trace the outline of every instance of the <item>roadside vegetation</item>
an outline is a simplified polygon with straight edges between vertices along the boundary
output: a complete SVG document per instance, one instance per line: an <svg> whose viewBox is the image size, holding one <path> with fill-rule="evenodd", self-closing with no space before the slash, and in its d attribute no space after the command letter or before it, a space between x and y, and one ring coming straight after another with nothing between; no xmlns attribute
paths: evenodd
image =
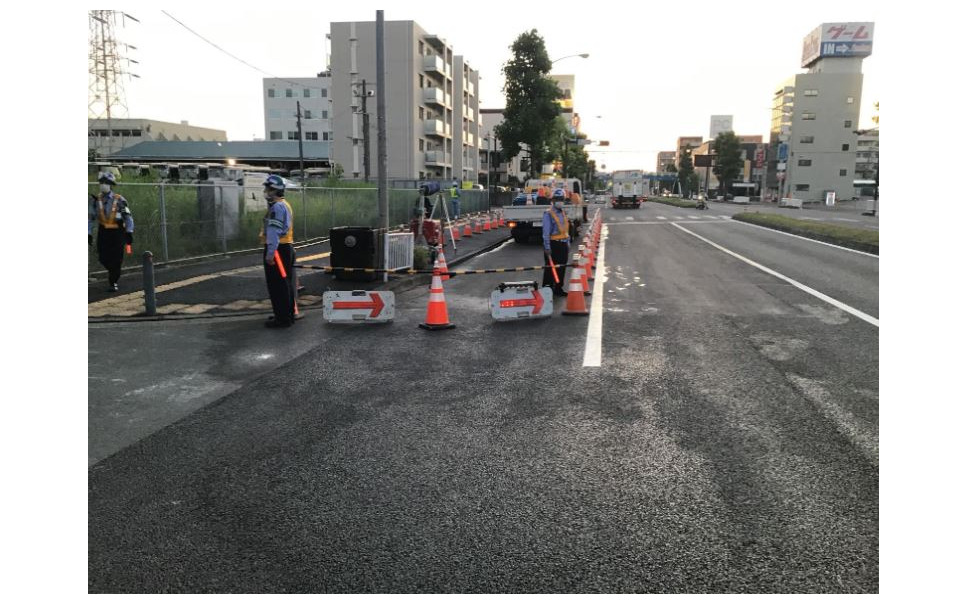
<svg viewBox="0 0 968 605"><path fill-rule="evenodd" d="M737 220L841 246L874 254L879 254L879 232L875 230L853 228L819 222L803 220L770 213L745 212L732 216L733 220Z"/></svg>
<svg viewBox="0 0 968 605"><path fill-rule="evenodd" d="M659 203L684 208L695 208L696 204L695 200L687 200L677 197L647 197L645 201Z"/></svg>

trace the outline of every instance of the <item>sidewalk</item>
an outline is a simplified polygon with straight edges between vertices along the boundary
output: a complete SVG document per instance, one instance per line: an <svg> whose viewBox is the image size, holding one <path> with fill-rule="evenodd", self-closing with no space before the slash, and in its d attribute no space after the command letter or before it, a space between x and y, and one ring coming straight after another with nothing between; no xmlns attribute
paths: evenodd
<svg viewBox="0 0 968 605"><path fill-rule="evenodd" d="M195 317L223 317L271 314L271 306L266 289L260 252L253 252L229 257L218 257L206 261L155 268L154 275L157 315L150 317L145 315L145 303L141 272L123 273L117 293L107 292L105 279L89 280L88 303L88 322L153 321L169 319L189 319ZM299 282L304 289L299 293L298 304L300 311L322 308L322 293L328 290L391 290L406 289L417 283L430 282L429 274L407 275L390 275L386 283L379 274L376 280L367 282L336 280L331 273L312 269L296 269ZM445 249L448 265L452 267L509 239L509 228L503 227L459 239L455 252L448 234ZM296 263L330 267L330 250L328 241L303 247L296 241ZM464 218L456 224L463 230Z"/></svg>

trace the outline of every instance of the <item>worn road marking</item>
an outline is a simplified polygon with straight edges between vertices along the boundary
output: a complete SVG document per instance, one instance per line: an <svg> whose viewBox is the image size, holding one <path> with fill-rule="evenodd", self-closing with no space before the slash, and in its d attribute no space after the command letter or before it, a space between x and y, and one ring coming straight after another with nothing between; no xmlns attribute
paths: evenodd
<svg viewBox="0 0 968 605"><path fill-rule="evenodd" d="M771 232L776 233L827 246L839 249L874 258L879 258L878 255L856 250L817 240L765 227L742 221L735 221L735 223L766 230Z"/></svg>
<svg viewBox="0 0 968 605"><path fill-rule="evenodd" d="M667 220L665 216L657 216L656 218L660 220Z"/></svg>
<svg viewBox="0 0 968 605"><path fill-rule="evenodd" d="M608 236L608 226L603 226L600 246L596 262L595 279L595 286L592 296L592 302L586 338L586 345L583 363L583 367L600 367L602 354L602 321L604 285L607 280L605 276L605 247Z"/></svg>
<svg viewBox="0 0 968 605"><path fill-rule="evenodd" d="M725 248L687 229L676 223L672 223L673 226L750 265L791 284L805 292L822 300L867 322L874 326L879 328L879 320L831 297L755 262Z"/></svg>

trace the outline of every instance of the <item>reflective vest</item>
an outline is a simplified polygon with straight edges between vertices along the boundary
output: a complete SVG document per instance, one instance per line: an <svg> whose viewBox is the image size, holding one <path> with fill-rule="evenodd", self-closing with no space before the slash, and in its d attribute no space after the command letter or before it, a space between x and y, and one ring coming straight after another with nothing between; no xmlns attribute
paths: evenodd
<svg viewBox="0 0 968 605"><path fill-rule="evenodd" d="M280 235L279 244L290 244L294 242L293 234L294 232L294 224L292 208L284 198L280 198L276 203L283 203L289 212L290 222L287 233L281 236ZM271 209L270 207L267 211L264 217L263 226L259 234L260 244L265 245L266 243L265 228L265 219L268 219Z"/></svg>
<svg viewBox="0 0 968 605"><path fill-rule="evenodd" d="M108 212L104 212L105 202L104 198L97 200L98 218L100 227L106 229L120 229L121 216L117 211L118 199L111 193L111 206Z"/></svg>
<svg viewBox="0 0 968 605"><path fill-rule="evenodd" d="M558 213L552 210L548 210L557 227L557 233L550 235L550 239L554 241L566 240L569 236L567 231L562 223Z"/></svg>
<svg viewBox="0 0 968 605"><path fill-rule="evenodd" d="M449 191L450 197L450 198L454 199L459 197L457 192L457 188L455 187L451 187Z"/></svg>

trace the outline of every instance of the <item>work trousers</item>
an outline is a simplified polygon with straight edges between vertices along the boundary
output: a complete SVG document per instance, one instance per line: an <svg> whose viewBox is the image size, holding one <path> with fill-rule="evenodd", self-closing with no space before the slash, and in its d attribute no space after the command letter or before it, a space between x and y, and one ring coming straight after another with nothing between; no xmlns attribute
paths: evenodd
<svg viewBox="0 0 968 605"><path fill-rule="evenodd" d="M291 323L294 319L294 277L293 273L294 255L292 244L279 244L277 249L286 271L286 278L282 278L278 265L269 265L265 260L266 246L263 251L264 269L267 287L276 321L284 323Z"/></svg>
<svg viewBox="0 0 968 605"><path fill-rule="evenodd" d="M124 229L106 229L99 226L96 244L99 262L108 272L108 282L115 285L120 278L126 240Z"/></svg>
<svg viewBox="0 0 968 605"><path fill-rule="evenodd" d="M559 283L555 283L553 274L547 258L547 253L545 253L545 267L543 275L542 287L549 287L558 292L564 292L565 267L556 267ZM557 265L562 265L568 263L569 251L569 244L564 240L551 240L550 243L552 261Z"/></svg>

